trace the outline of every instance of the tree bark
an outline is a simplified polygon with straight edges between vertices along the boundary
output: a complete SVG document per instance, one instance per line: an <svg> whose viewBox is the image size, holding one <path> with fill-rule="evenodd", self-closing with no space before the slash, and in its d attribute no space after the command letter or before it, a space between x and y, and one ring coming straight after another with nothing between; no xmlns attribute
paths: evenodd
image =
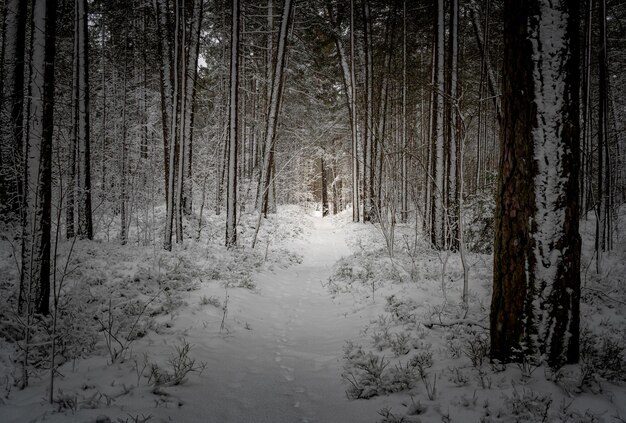
<svg viewBox="0 0 626 423"><path fill-rule="evenodd" d="M169 156L170 158L171 132L170 127L171 121L173 89L172 86L173 79L172 64L171 27L170 16L167 5L167 0L155 0L155 10L157 27L157 31L159 42L157 43L159 56L161 58L160 81L161 107L161 121L163 141L164 169L164 189L166 200L169 196L169 183L168 178L170 171ZM165 242L165 248L167 249L167 242Z"/></svg>
<svg viewBox="0 0 626 423"><path fill-rule="evenodd" d="M22 224L22 265L17 312L49 314L50 281L51 201L51 173L54 95L54 64L55 56L56 0L34 0L32 12L31 52L29 68L29 81L25 120L26 126L24 135L25 151L24 210Z"/></svg>
<svg viewBox="0 0 626 423"><path fill-rule="evenodd" d="M328 185L326 171L325 161L323 155L320 159L321 183L321 194L322 212L322 216L325 217L329 215L328 189Z"/></svg>
<svg viewBox="0 0 626 423"><path fill-rule="evenodd" d="M233 0L232 7L231 46L230 69L230 87L229 110L229 131L227 175L226 242L226 246L231 247L235 246L237 241L236 227L237 223L237 168L238 156L237 152L238 146L238 96L239 74L239 55L240 17L239 0Z"/></svg>
<svg viewBox="0 0 626 423"><path fill-rule="evenodd" d="M501 134L501 152L496 209L494 260L494 283L491 307L491 357L502 362L525 360L544 360L553 367L576 362L579 356L580 240L578 232L579 99L578 40L578 2L527 1L507 0L505 4L503 130Z"/></svg>
<svg viewBox="0 0 626 423"><path fill-rule="evenodd" d="M406 224L408 217L408 175L407 158L408 154L406 117L407 105L407 63L406 39L407 35L406 26L406 0L403 0L403 42L402 47L403 51L402 60L402 115L401 144L402 148L401 167L401 222Z"/></svg>
<svg viewBox="0 0 626 423"><path fill-rule="evenodd" d="M183 183L183 212L188 216L192 214L193 198L192 168L194 125L195 115L196 85L198 70L199 48L199 42L201 33L204 4L203 0L194 0L189 35L189 43L187 56L186 89L185 93L187 108L185 115L184 130L185 153L184 160L185 177Z"/></svg>
<svg viewBox="0 0 626 423"><path fill-rule="evenodd" d="M432 157L431 220L431 244L438 249L445 249L444 228L444 147L444 0L438 0L437 4L434 65L434 85L433 117L432 148Z"/></svg>
<svg viewBox="0 0 626 423"><path fill-rule="evenodd" d="M87 0L76 0L77 16L77 24L76 38L78 59L77 68L77 121L76 125L78 160L78 221L77 234L79 238L93 239L93 231L92 214L90 148L89 77L88 22Z"/></svg>
<svg viewBox="0 0 626 423"><path fill-rule="evenodd" d="M4 204L0 207L19 215L24 195L22 177L24 170L23 141L24 74L24 56L25 52L27 1L23 0L7 0L5 3L3 43L0 82L0 164L0 203Z"/></svg>
<svg viewBox="0 0 626 423"><path fill-rule="evenodd" d="M369 222L372 220L374 200L374 169L373 144L374 140L373 133L373 65L371 35L371 21L369 1L364 0L362 10L364 27L363 28L363 35L365 55L365 114L363 160L363 222Z"/></svg>
<svg viewBox="0 0 626 423"><path fill-rule="evenodd" d="M268 203L268 196L271 180L271 164L276 136L280 106L282 94L282 87L284 80L283 75L287 45L287 34L291 19L292 0L285 0L282 17L274 68L272 79L271 89L263 147L264 148L260 182L257 197L257 203L261 211L266 210Z"/></svg>
<svg viewBox="0 0 626 423"><path fill-rule="evenodd" d="M452 250L457 250L459 246L458 236L459 222L460 217L458 203L459 180L461 176L458 171L458 144L457 140L458 130L457 114L458 100L458 31L459 7L458 0L450 0L450 18L449 57L448 90L448 97L447 102L449 112L447 126L448 132L447 153L447 187L446 191L447 217L447 228L446 235L448 238L447 244Z"/></svg>

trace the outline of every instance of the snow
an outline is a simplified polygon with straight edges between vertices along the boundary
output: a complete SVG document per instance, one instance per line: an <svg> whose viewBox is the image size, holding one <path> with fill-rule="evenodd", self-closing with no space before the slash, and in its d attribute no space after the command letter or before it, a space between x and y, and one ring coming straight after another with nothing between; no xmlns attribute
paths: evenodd
<svg viewBox="0 0 626 423"><path fill-rule="evenodd" d="M553 294L553 289L564 252L556 247L566 235L564 231L566 209L564 203L567 196L567 183L569 176L564 168L565 157L572 155L562 137L564 99L568 97L566 90L565 72L569 56L569 47L567 41L567 14L549 0L541 1L539 16L532 21L530 38L533 48L535 92L535 103L537 107L537 127L533 130L535 162L537 166L537 174L535 178L536 230L533 235L535 246L534 274L536 278L530 278L538 294L533 301L534 313L537 318L539 333L535 339L551 342L556 321L549 317L549 310L542 310L542 306ZM539 350L541 345L536 345L534 350ZM551 350L549 344L544 350Z"/></svg>
<svg viewBox="0 0 626 423"><path fill-rule="evenodd" d="M7 340L0 342L0 380L5 381L0 407L0 421L95 422L103 415L114 421L138 421L151 415L149 422L381 422L384 414L402 417L411 422L468 421L538 421L549 400L550 421L612 421L612 416L626 416L626 390L622 383L595 373L593 382L578 390L577 381L585 367L569 366L552 378L547 368L524 365L499 368L490 365L486 356L470 352L486 345L492 262L491 255L467 252L470 269L469 310L461 306L462 270L458 254L433 251L412 224L398 225L393 260L388 255L382 235L377 226L351 223L351 210L323 219L320 212L289 205L262 225L256 251L244 246L251 241L256 216L244 215L240 221L241 247L227 251L219 239L204 238L164 252L157 247L118 246L114 243L77 241L75 260L78 270L69 278L74 294L87 291L94 304L103 299L102 305L75 318L76 329L86 329L93 313L106 322L109 296L117 317L114 324L128 328L119 310L130 310L147 303L147 313L123 358L112 362L104 340L104 330L93 333L96 349L65 361L55 380L56 405L47 404L48 372L44 370L31 374L31 386L21 392L10 385L18 367L11 361L17 354ZM584 320L594 332L624 340L625 306L605 300L592 289L585 291ZM348 399L349 383L341 375L359 377L358 361L365 357L387 364L377 387L368 386L370 399ZM606 265L608 274L588 277L587 285L617 299L624 300L623 280L626 252L622 247ZM188 358L196 360L180 384L167 382L155 387L150 368L172 373L177 350L189 344ZM395 378L413 362L430 354L431 363L423 366L424 379L408 370L410 388L403 389ZM12 280L16 275L7 241L1 244L0 272ZM209 215L206 234L221 233L225 219ZM448 262L444 279L447 301L442 298L442 261ZM592 220L582 229L585 240L593 230ZM88 335L75 334L87 351ZM587 248L582 265L587 267L592 254ZM69 245L63 243L59 254L65 258ZM7 316L6 304L1 306L0 315ZM427 385L436 389L430 400Z"/></svg>

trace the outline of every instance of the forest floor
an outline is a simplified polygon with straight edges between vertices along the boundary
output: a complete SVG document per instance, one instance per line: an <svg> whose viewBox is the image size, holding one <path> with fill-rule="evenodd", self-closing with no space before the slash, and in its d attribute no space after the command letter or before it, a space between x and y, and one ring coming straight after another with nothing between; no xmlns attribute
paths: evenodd
<svg viewBox="0 0 626 423"><path fill-rule="evenodd" d="M0 420L4 422L276 422L509 422L522 421L623 422L626 417L626 309L624 245L604 261L605 270L596 276L586 267L583 300L583 364L552 370L531 362L500 367L489 363L487 333L492 260L489 254L467 253L471 297L467 309L460 300L463 271L458 255L432 251L410 225L395 227L393 249L386 245L382 231L373 225L351 224L349 212L323 219L319 213L289 206L262 230L260 247L230 251L196 241L169 254L151 248L81 241L76 245L64 244L60 256L72 258L63 295L68 298L59 312L58 372L54 376L53 404L49 404L49 354L32 347L29 388L18 390L20 378L19 324L3 323L0 347L0 374L4 390L0 403ZM6 253L0 267L11 280L16 275ZM253 219L242 224L242 243L249 241ZM0 311L7 322L13 321L9 306L4 303ZM45 339L45 330L33 329L33 339ZM208 222L209 232L221 226L217 220ZM583 257L583 266L589 267L591 258Z"/></svg>

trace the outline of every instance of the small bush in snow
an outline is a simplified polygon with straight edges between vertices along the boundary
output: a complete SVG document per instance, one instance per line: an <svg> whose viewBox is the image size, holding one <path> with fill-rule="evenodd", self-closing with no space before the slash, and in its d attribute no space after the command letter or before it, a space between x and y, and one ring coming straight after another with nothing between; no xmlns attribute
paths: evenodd
<svg viewBox="0 0 626 423"><path fill-rule="evenodd" d="M184 339L180 346L175 346L175 353L171 355L167 362L169 365L169 370L165 370L161 368L155 363L151 363L150 368L150 372L148 382L152 384L156 387L163 386L170 386L183 384L190 373L202 373L206 367L206 363L196 363L196 359L190 356L191 345Z"/></svg>
<svg viewBox="0 0 626 423"><path fill-rule="evenodd" d="M152 419L153 415L147 415L147 416L143 414L139 415L134 415L134 416L129 414L129 417L125 419L119 418L117 419L117 423L145 423Z"/></svg>
<svg viewBox="0 0 626 423"><path fill-rule="evenodd" d="M389 363L384 357L378 356L370 352L366 354L360 349L361 354L353 356L342 376L351 385L346 392L349 399L367 399L387 392L386 388L387 382L384 372Z"/></svg>
<svg viewBox="0 0 626 423"><path fill-rule="evenodd" d="M389 386L387 389L388 392L398 392L411 389L415 386L417 379L416 371L409 361L403 365L401 362L389 370Z"/></svg>
<svg viewBox="0 0 626 423"><path fill-rule="evenodd" d="M574 399L567 402L563 399L556 414L551 417L551 421L557 423L599 423L604 421L601 417L597 416L589 410L587 410L583 413L570 407L574 403ZM618 416L614 416L615 421L625 421Z"/></svg>
<svg viewBox="0 0 626 423"><path fill-rule="evenodd" d="M398 416L391 413L391 408L389 407L385 407L378 411L379 415L383 417L383 419L379 421L381 422L379 423L406 423L409 421L403 416Z"/></svg>
<svg viewBox="0 0 626 423"><path fill-rule="evenodd" d="M59 390L57 395L53 398L53 402L56 406L58 411L71 410L69 411L75 412L77 408L78 402L76 395L68 394L65 393L61 390Z"/></svg>
<svg viewBox="0 0 626 423"><path fill-rule="evenodd" d="M400 333L395 335L395 337L391 339L391 348L393 352L396 357L408 354L411 349L408 342L412 339L405 333Z"/></svg>
<svg viewBox="0 0 626 423"><path fill-rule="evenodd" d="M433 355L431 351L427 350L425 351L420 351L413 356L410 360L411 366L417 369L418 373L420 377L426 375L426 370L433 366Z"/></svg>
<svg viewBox="0 0 626 423"><path fill-rule="evenodd" d="M471 362L473 367L478 368L482 366L484 362L488 359L489 355L489 340L485 334L480 333L476 333L475 335L467 339L463 351L465 355L469 358Z"/></svg>
<svg viewBox="0 0 626 423"><path fill-rule="evenodd" d="M457 386L460 387L465 386L469 384L469 379L468 377L462 369L458 367L454 367L448 370L450 371L449 381L453 383Z"/></svg>
<svg viewBox="0 0 626 423"><path fill-rule="evenodd" d="M208 296L202 296L200 302L201 305L209 305L213 306L217 308L221 308L221 303L219 299L214 296L206 297Z"/></svg>
<svg viewBox="0 0 626 423"><path fill-rule="evenodd" d="M596 335L586 328L581 330L580 339L580 358L582 374L580 384L581 386L591 386L597 383L598 376L607 380L614 381L626 381L626 344L623 340L615 339L607 334L600 335Z"/></svg>
<svg viewBox="0 0 626 423"><path fill-rule="evenodd" d="M409 299L400 299L395 296L396 295L392 295L386 298L385 312L386 311L391 314L393 320L402 323L416 323L416 317L414 312L417 308L417 304L413 300Z"/></svg>
<svg viewBox="0 0 626 423"><path fill-rule="evenodd" d="M538 393L525 389L520 393L514 386L513 392L511 396L505 395L504 405L504 409L500 409L495 412L491 411L488 406L485 407L483 416L481 418L481 422L485 423L516 422L548 422L553 421L550 417L549 409L552 402L551 395Z"/></svg>
<svg viewBox="0 0 626 423"><path fill-rule="evenodd" d="M388 328L384 328L380 331L375 331L372 335L372 341L373 345L378 351L382 351L390 347L391 343L391 335Z"/></svg>

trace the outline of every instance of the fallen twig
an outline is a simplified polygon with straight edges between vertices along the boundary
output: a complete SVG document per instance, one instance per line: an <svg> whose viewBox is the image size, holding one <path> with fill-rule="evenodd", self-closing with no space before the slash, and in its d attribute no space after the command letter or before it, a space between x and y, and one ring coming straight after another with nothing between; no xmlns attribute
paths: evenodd
<svg viewBox="0 0 626 423"><path fill-rule="evenodd" d="M581 288L584 290L588 290L594 292L603 296L610 300L611 300L623 305L626 305L626 302L613 298L608 295L604 292L598 289L586 287Z"/></svg>
<svg viewBox="0 0 626 423"><path fill-rule="evenodd" d="M460 325L475 326L481 328L485 330L489 330L489 328L477 322L471 320L465 319L456 320L444 323L443 322L439 323L435 322L425 323L424 326L429 329L431 329L435 326L446 327L451 327L456 325Z"/></svg>

